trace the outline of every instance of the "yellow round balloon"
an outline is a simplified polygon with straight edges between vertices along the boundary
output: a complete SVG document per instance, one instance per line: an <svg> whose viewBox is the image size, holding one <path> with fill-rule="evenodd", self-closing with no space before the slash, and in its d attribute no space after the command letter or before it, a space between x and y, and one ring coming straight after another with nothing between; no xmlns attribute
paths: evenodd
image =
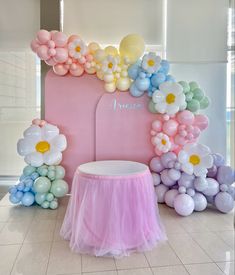
<svg viewBox="0 0 235 275"><path fill-rule="evenodd" d="M119 47L119 51L121 56L124 58L129 58L127 59L131 62L129 63L134 63L139 58L143 55L145 47L144 39L139 35L137 34L129 34L121 40Z"/></svg>
<svg viewBox="0 0 235 275"><path fill-rule="evenodd" d="M106 54L109 55L115 56L118 55L118 51L115 47L111 46L108 46L104 49Z"/></svg>

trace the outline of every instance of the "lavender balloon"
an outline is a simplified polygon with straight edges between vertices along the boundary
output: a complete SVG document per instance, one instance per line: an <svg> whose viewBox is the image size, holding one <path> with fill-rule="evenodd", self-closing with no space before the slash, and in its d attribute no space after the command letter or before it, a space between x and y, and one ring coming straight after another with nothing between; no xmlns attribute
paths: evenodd
<svg viewBox="0 0 235 275"><path fill-rule="evenodd" d="M185 186L183 187L189 188L193 187L193 182L195 178L195 176L193 175L189 175L185 173L183 173L182 172L181 177L178 181L178 185L181 186Z"/></svg>
<svg viewBox="0 0 235 275"><path fill-rule="evenodd" d="M217 175L217 179L220 184L226 184L231 185L234 181L234 173L231 167L227 166L220 166L218 169Z"/></svg>
<svg viewBox="0 0 235 275"><path fill-rule="evenodd" d="M164 167L169 168L171 167L168 167L168 163L172 161L176 161L177 159L177 157L175 153L171 152L168 152L164 154L160 157L162 163Z"/></svg>
<svg viewBox="0 0 235 275"><path fill-rule="evenodd" d="M162 171L161 174L161 179L162 183L166 185L167 186L173 186L175 183L175 181L170 178L168 174L168 169L166 169Z"/></svg>
<svg viewBox="0 0 235 275"><path fill-rule="evenodd" d="M172 168L173 169L169 169L168 172L168 174L169 178L173 180L174 181L178 181L179 180L181 176L181 172L177 170Z"/></svg>
<svg viewBox="0 0 235 275"><path fill-rule="evenodd" d="M194 210L194 200L189 195L185 194L180 194L178 195L177 195L174 201L174 206L175 210L179 215L183 216L187 216L191 214Z"/></svg>
<svg viewBox="0 0 235 275"><path fill-rule="evenodd" d="M224 165L224 158L221 154L217 153L212 155L214 160L214 165L218 167Z"/></svg>
<svg viewBox="0 0 235 275"><path fill-rule="evenodd" d="M212 167L208 169L207 177L214 178L216 177L217 173L217 169L216 165L213 165Z"/></svg>
<svg viewBox="0 0 235 275"><path fill-rule="evenodd" d="M174 203L175 197L179 194L177 190L175 189L170 189L172 190L167 191L165 195L165 202L168 206L172 208L174 207Z"/></svg>
<svg viewBox="0 0 235 275"><path fill-rule="evenodd" d="M161 161L159 157L154 157L150 162L150 167L152 171L157 173L161 172L164 168L163 163L162 165Z"/></svg>
<svg viewBox="0 0 235 275"><path fill-rule="evenodd" d="M215 200L215 205L218 210L224 213L228 213L229 212L233 209L234 205L234 201L231 195L226 192L220 192L216 195Z"/></svg>
<svg viewBox="0 0 235 275"><path fill-rule="evenodd" d="M155 173L152 173L153 185L156 186L160 184L161 183L161 179L159 174Z"/></svg>
<svg viewBox="0 0 235 275"><path fill-rule="evenodd" d="M156 186L155 191L156 189L157 198L157 202L160 203L164 203L165 199L165 195L166 193L169 189L168 187L163 184L158 184L160 185Z"/></svg>
<svg viewBox="0 0 235 275"><path fill-rule="evenodd" d="M194 180L194 186L197 191L202 192L208 188L208 180L207 182L206 178L198 177Z"/></svg>
<svg viewBox="0 0 235 275"><path fill-rule="evenodd" d="M216 180L211 178L207 178L208 186L204 191L203 189L203 194L207 196L212 196L216 195L219 191L219 184Z"/></svg>
<svg viewBox="0 0 235 275"><path fill-rule="evenodd" d="M207 202L206 198L203 194L199 193L197 193L191 198L193 198L195 206L194 210L197 211L201 211L205 210L207 206Z"/></svg>

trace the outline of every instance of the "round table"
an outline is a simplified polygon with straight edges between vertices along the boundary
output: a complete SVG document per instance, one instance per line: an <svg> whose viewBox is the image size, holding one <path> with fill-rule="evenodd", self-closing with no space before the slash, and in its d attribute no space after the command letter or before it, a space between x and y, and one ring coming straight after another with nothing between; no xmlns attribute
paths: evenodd
<svg viewBox="0 0 235 275"><path fill-rule="evenodd" d="M142 163L127 161L97 161L84 164L78 167L73 179L71 195L66 213L60 233L63 238L70 241L70 246L73 251L99 256L116 256L118 257L128 255L132 252L150 250L160 241L166 240L165 232L160 220L154 190L151 174L148 167Z"/></svg>

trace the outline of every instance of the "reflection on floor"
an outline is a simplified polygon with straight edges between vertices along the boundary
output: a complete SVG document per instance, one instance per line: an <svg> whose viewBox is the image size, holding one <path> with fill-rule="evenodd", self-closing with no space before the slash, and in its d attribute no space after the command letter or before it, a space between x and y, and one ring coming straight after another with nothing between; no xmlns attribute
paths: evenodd
<svg viewBox="0 0 235 275"><path fill-rule="evenodd" d="M184 275L188 274L197 275L211 275L234 274L234 227L233 223L234 219L233 212L225 215L211 209L209 209L201 213L193 213L191 216L183 218L178 216L175 211L163 205L159 205L160 213L168 235L168 241L149 252L136 254L117 260L110 258L97 258L84 255L79 255L71 252L67 242L61 239L59 232L63 219L68 201L67 197L62 199L60 206L57 210L45 210L35 206L28 208L17 206L12 206L8 201L8 194L0 202L0 274L27 275L41 275L45 274L52 275L61 274L112 275Z"/></svg>

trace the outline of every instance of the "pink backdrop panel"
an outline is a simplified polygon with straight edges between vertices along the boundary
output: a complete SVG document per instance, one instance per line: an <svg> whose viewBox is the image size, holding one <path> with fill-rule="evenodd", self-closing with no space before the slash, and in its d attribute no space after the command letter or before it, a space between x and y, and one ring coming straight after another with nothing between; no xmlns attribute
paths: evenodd
<svg viewBox="0 0 235 275"><path fill-rule="evenodd" d="M104 92L102 82L92 75L85 74L81 77L67 76L63 77L55 75L52 71L49 71L46 77L45 84L45 119L49 122L58 126L63 134L65 134L67 138L68 147L63 153L63 159L62 164L66 170L66 179L70 184L77 166L83 163L95 160L95 112L97 103Z"/></svg>
<svg viewBox="0 0 235 275"><path fill-rule="evenodd" d="M99 160L115 159L136 161L148 164L154 154L153 147L150 141L150 136L151 124L154 119L154 115L149 112L147 107L149 100L147 95L138 98L132 97L128 92L118 92L111 94L105 93L100 100L97 106L96 115L96 159Z"/></svg>

